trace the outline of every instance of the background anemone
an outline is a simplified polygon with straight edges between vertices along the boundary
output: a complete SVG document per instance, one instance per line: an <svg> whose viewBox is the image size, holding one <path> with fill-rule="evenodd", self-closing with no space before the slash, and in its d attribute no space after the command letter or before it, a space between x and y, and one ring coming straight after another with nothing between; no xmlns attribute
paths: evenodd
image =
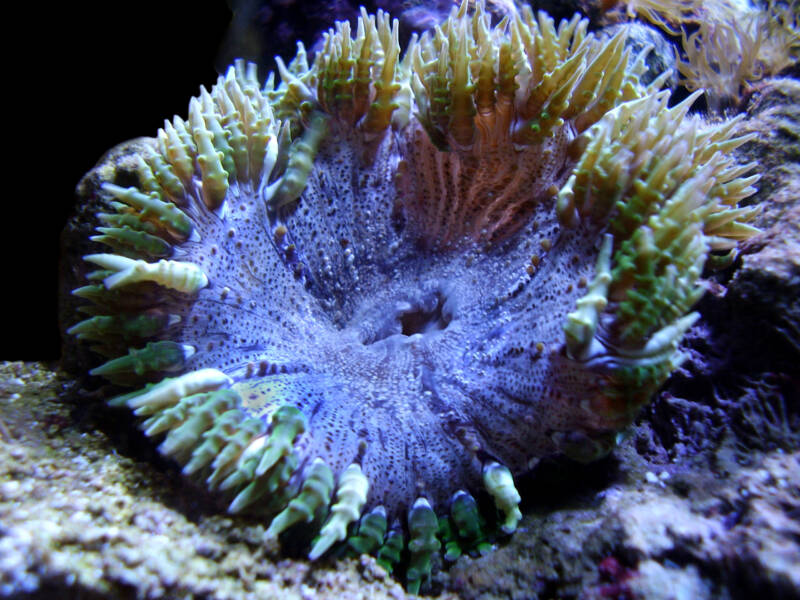
<svg viewBox="0 0 800 600"><path fill-rule="evenodd" d="M772 0L765 6L757 7L744 14L739 14L734 9L712 11L710 20L702 21L697 30L690 34L682 33L683 49L687 60L678 62L678 67L684 78L684 84L689 89L705 89L710 106L717 111L737 106L752 90L754 85L766 77L773 76L796 64L800 58L800 5L795 1L785 3Z"/></svg>
<svg viewBox="0 0 800 600"><path fill-rule="evenodd" d="M240 63L190 103L188 119L167 121L154 140L144 140L99 166L90 178L101 207L93 240L107 248L84 256L94 270L74 294L91 302L68 332L84 340L105 360L89 373L134 390L111 401L134 411L147 435L163 437L160 449L231 501L229 510L269 513L271 537L311 523L310 558L317 559L346 538L354 551L374 553L389 570L404 556L406 582L415 592L430 575L432 560L443 543L448 557L479 549L498 530L510 534L520 517L513 476L543 456L561 452L586 461L609 451L615 436L681 360L677 344L696 316L687 312L702 293L696 282L710 250L726 251L754 231L745 224L754 211L736 207L756 179L726 155L747 138L732 138L733 122L711 127L686 114L694 97L669 109L666 94L637 84L643 57L630 58L620 35L600 43L578 17L558 24L529 10L492 26L480 5L469 15L464 4L433 32L414 39L401 59L397 26L386 14L362 15L355 30L339 22L310 65L304 49L262 89L253 68ZM478 507L492 500L499 514Z"/></svg>

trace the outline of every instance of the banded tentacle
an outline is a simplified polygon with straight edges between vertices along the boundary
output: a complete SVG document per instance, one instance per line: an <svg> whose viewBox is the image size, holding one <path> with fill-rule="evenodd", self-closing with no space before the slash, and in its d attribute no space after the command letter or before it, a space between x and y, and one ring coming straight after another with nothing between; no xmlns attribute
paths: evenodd
<svg viewBox="0 0 800 600"><path fill-rule="evenodd" d="M677 344L696 316L689 312L701 293L698 278L709 251L726 250L754 232L746 223L754 211L737 207L755 181L726 155L748 139L734 137L731 123L710 128L687 114L692 99L671 109L664 94L636 84L643 57L631 61L621 36L601 42L578 17L559 23L526 9L492 27L482 2L470 14L464 1L439 27L415 40L401 60L397 25L385 13L361 14L355 33L338 23L310 65L304 47L261 88L253 66L238 63L190 103L188 118L169 120L134 160L136 185L109 177L100 187L105 203L93 241L105 247L84 256L94 270L75 295L85 299L86 318L69 329L106 361L89 372L130 390L110 402L137 415L143 430L193 478L229 501L228 510L265 516L267 539L307 538L310 559L366 551L416 591L424 589L439 560L480 553L516 528L521 518L514 478L541 457L561 452L584 460L611 449L616 433L682 360Z"/></svg>
<svg viewBox="0 0 800 600"><path fill-rule="evenodd" d="M81 308L92 316L70 327L68 333L88 342L107 360L89 373L134 390L112 398L110 405L132 410L146 435L160 440L159 450L182 465L182 473L228 499L230 513L253 512L271 517L266 538L288 535L297 527L316 529L320 535L310 546L309 557L317 560L336 546L374 554L385 568L407 573L410 589L416 590L429 577L440 534L464 552L474 551L476 539L477 502L464 490L453 504L451 533L439 533L439 523L450 523L447 504L438 506L441 519L433 512L434 501L421 497L401 512L367 501L370 484L356 461L342 467L303 452L310 423L292 393L272 393L256 410L251 399L255 389L263 401L263 388L250 386L249 379L287 370L263 360L232 368L219 368L207 357L209 348L192 343L193 324L208 302L227 303L242 291L219 283L221 273L210 260L224 252L223 242L236 240L235 223L247 222L250 217L234 218L239 211L262 219L269 229L262 242L270 244L301 289L312 287L285 216L296 206L330 124L352 119L371 143L389 128L398 104L397 27L383 14L362 17L354 51L362 59L351 66L350 99L331 87L331 71L348 64L340 52L308 68L301 48L298 58L282 70L285 79L277 91L258 87L253 66L239 63L189 104L189 118L168 120L144 153L135 157L137 185L124 187L111 180L99 186L107 201L94 240L110 250L86 255L85 260L99 269L89 274L89 284L73 292L90 302ZM330 46L346 47L347 28L342 26L327 39ZM410 551L410 567L402 559Z"/></svg>
<svg viewBox="0 0 800 600"><path fill-rule="evenodd" d="M636 83L642 70L642 60L630 61L623 33L605 42L586 32L588 21L577 16L556 26L544 11L534 15L529 7L491 27L490 18L480 2L471 16L465 2L431 33L426 33L410 47L406 59L421 129L410 138L402 175L404 208L421 238L432 248L452 247L480 240L496 241L514 233L539 206L553 197L562 183L562 176L582 152L578 136L614 106L647 93Z"/></svg>
<svg viewBox="0 0 800 600"><path fill-rule="evenodd" d="M757 207L737 208L738 203L752 194L759 175L743 176L756 165L737 165L727 153L751 139L753 135L733 136L737 119L715 126L704 126L699 118L686 114L699 93L668 109L666 93L660 92L618 106L587 132L587 149L558 197L557 210L560 222L572 227L582 220L607 222L607 236L599 254L594 280L564 324L568 356L601 374L607 383L603 392L589 401L593 411L627 422L684 359L678 347L683 335L700 315L689 311L705 291L698 281L710 251L735 249L737 241L751 237L757 230L746 223L757 213Z"/></svg>

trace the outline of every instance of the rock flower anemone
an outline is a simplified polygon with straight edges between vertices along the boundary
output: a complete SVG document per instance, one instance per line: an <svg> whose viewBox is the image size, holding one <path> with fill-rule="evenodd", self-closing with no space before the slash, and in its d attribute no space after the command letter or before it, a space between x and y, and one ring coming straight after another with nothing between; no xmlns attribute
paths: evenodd
<svg viewBox="0 0 800 600"><path fill-rule="evenodd" d="M388 570L396 569L415 593L429 576L435 555L480 551L496 536L518 526L520 498L512 479L545 455L563 454L586 461L601 455L681 360L678 343L698 315L687 313L703 292L697 281L710 250L729 250L754 230L745 224L754 211L736 207L755 181L726 154L747 139L732 137L733 122L712 126L686 114L696 95L669 109L667 93L637 84L644 57L630 60L622 35L600 42L577 16L556 26L546 14L525 10L492 26L481 2L470 15L465 3L434 31L413 39L401 60L396 20L362 11L354 38L348 23L336 23L310 67L302 46L289 66L278 61L281 84L258 85L254 65L237 64L190 102L188 121L176 117L127 159L134 169L103 171L96 241L106 248L83 258L95 268L74 295L86 299L86 319L68 329L106 360L89 373L133 390L109 402L132 409L146 434L189 475L230 500L229 511L265 514L268 538L305 538L310 559L320 558L336 545L374 554Z"/></svg>

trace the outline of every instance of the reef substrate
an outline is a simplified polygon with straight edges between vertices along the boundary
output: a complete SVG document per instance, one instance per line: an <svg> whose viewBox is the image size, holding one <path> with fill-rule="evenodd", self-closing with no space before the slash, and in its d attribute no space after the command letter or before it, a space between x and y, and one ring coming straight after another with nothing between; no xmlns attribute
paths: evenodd
<svg viewBox="0 0 800 600"><path fill-rule="evenodd" d="M0 596L20 598L148 598L171 597L231 599L254 598L412 598L368 556L318 564L282 557L278 547L263 545L264 523L251 517L220 514L211 500L189 486L147 452L140 434L98 406L89 410L74 381L39 363L2 363L0 371ZM523 491L538 499L526 503L521 527L510 542L481 558L462 557L435 578L434 589L442 600L461 598L606 598L615 591L631 598L657 599L672 591L690 593L693 598L734 598L743 589L768 589L788 597L800 591L797 532L791 513L800 494L800 455L796 452L750 450L750 464L725 459L725 474L716 473L720 462L710 446L672 460L653 451L651 419L645 419L615 453L617 460L590 467L559 466L559 477L540 471L539 489L526 483Z"/></svg>

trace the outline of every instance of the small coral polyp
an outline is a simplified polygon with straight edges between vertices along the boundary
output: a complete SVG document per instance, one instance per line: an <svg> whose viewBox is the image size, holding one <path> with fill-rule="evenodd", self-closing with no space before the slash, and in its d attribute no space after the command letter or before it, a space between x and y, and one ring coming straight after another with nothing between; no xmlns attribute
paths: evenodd
<svg viewBox="0 0 800 600"><path fill-rule="evenodd" d="M644 57L631 60L620 36L600 42L577 17L556 26L547 15L525 11L492 27L481 3L469 15L465 3L433 32L412 40L401 61L396 21L362 12L354 38L347 23L337 23L310 67L302 45L291 64L278 63L282 84L259 86L253 65L238 64L189 104L189 118L170 120L135 160L138 185L124 188L111 173L101 188L105 205L93 240L107 247L84 258L97 268L74 294L87 299L88 318L69 329L107 360L89 372L132 390L110 401L133 411L143 430L192 477L231 501L229 511L264 514L268 537L305 536L311 560L326 556L335 545L373 554L417 592L442 551L447 560L484 549L500 535L513 532L521 516L513 478L544 456L562 453L586 461L601 456L681 360L678 344L697 316L689 311L702 293L697 281L710 250L729 250L754 231L746 223L753 211L737 207L755 181L726 154L747 139L732 137L733 123L711 126L686 114L694 98L668 109L666 93L637 85Z"/></svg>

